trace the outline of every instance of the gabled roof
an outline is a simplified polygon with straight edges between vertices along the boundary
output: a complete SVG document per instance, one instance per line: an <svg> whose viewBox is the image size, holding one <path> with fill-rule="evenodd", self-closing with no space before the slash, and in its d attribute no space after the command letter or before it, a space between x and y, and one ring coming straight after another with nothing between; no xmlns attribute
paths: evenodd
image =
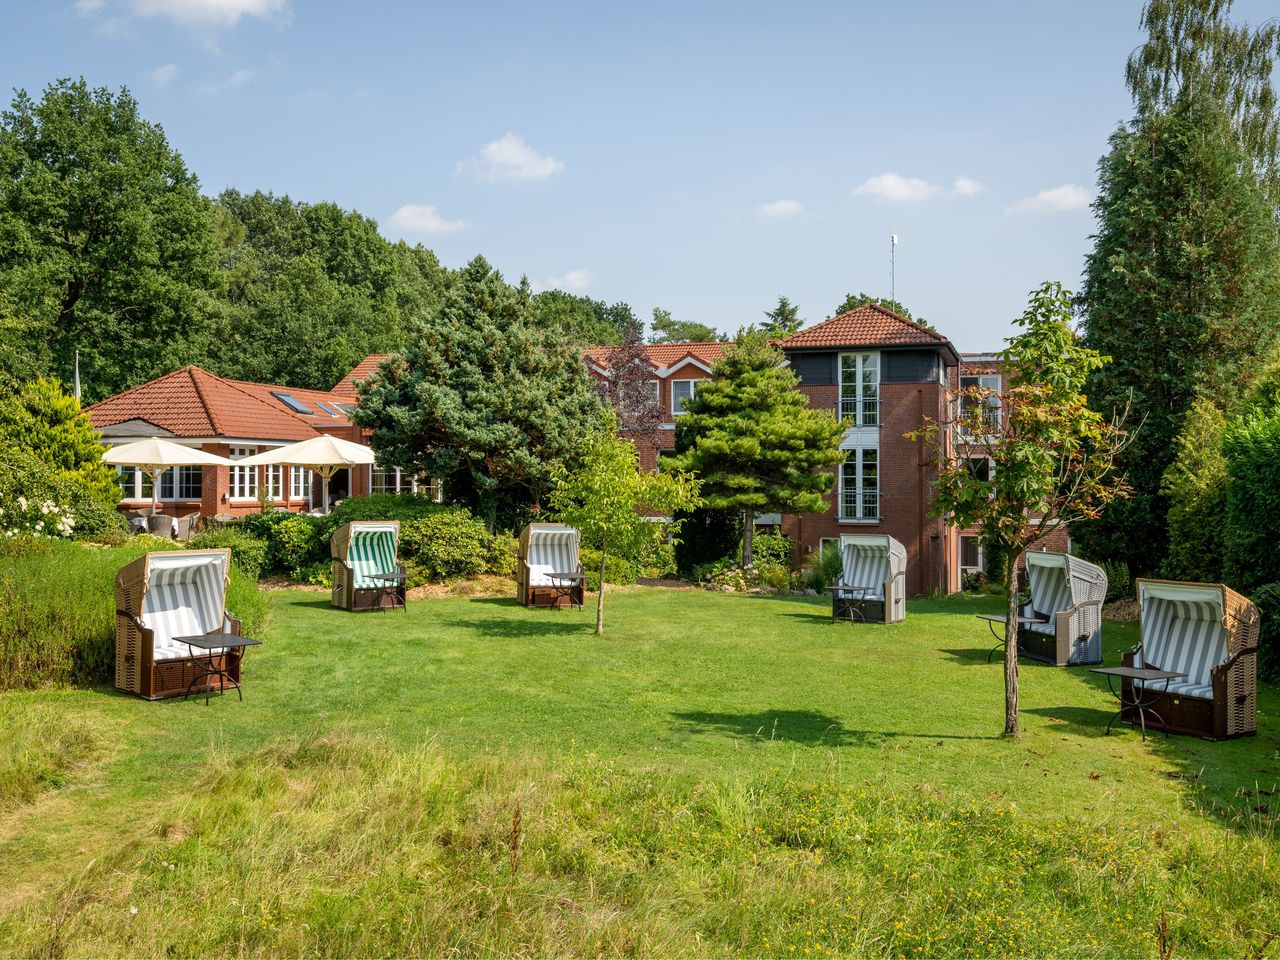
<svg viewBox="0 0 1280 960"><path fill-rule="evenodd" d="M947 338L923 325L893 312L877 304L865 304L804 329L777 342L783 350L820 348L918 346L946 349L956 359L955 349Z"/></svg>
<svg viewBox="0 0 1280 960"><path fill-rule="evenodd" d="M657 371L671 371L691 360L709 368L722 358L725 342L701 342L652 344L645 345L645 350L650 362ZM583 355L587 361L602 370L607 370L609 353L614 348L607 346L595 346L586 348Z"/></svg>
<svg viewBox="0 0 1280 960"><path fill-rule="evenodd" d="M378 367L390 355L382 354L374 354L366 357L350 372L332 388L332 393L353 400L358 396L356 385L357 381L366 380L376 372Z"/></svg>
<svg viewBox="0 0 1280 960"><path fill-rule="evenodd" d="M330 416L315 405L322 401L331 406L347 399L322 392L249 383L222 378L195 366L188 366L135 387L88 407L86 411L95 428L104 431L115 425L141 420L155 425L175 437L225 437L242 439L292 441L311 438L321 434L317 427L348 424L344 410L342 418ZM314 411L310 416L291 411L272 391L293 395Z"/></svg>

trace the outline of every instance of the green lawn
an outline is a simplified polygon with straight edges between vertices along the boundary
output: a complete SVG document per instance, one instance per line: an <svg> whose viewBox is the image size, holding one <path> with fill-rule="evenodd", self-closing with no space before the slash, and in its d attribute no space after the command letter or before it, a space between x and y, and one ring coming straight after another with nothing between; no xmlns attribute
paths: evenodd
<svg viewBox="0 0 1280 960"><path fill-rule="evenodd" d="M245 661L246 701L148 703L100 689L11 693L1 697L0 811L0 953L16 955L585 954L1158 955L1153 928L1163 907L1177 955L1277 956L1280 898L1272 789L1280 776L1280 697L1262 694L1258 737L1225 743L1101 734L1113 708L1103 680L1084 671L1022 665L1023 736L1002 740L1001 662L986 663L990 634L972 615L998 609L999 600L914 601L904 625L834 625L818 601L640 589L610 596L605 639L592 636L592 612L526 611L509 600L422 600L403 613L346 615L317 593L275 593L264 641ZM1137 639L1135 625L1107 623L1104 636L1108 664Z"/></svg>

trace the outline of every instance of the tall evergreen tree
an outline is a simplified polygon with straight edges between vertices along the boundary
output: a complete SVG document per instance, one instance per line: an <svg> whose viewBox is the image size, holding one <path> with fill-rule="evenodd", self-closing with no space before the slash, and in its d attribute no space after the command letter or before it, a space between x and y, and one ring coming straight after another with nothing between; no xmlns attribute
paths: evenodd
<svg viewBox="0 0 1280 960"><path fill-rule="evenodd" d="M763 331L749 331L727 349L712 370L718 379L702 381L695 396L684 404L685 414L678 418L676 436L677 454L663 463L696 474L702 481L701 493L706 506L739 510L744 514L743 564L751 563L754 516L766 512L795 513L827 509L824 495L832 489L834 474L825 469L841 462L840 443L845 433L831 411L809 408L806 396L797 388L798 379Z"/></svg>
<svg viewBox="0 0 1280 960"><path fill-rule="evenodd" d="M768 322L765 329L771 338L779 338L787 336L798 331L803 324L796 305L792 304L787 296L780 296L777 304L773 310L764 312Z"/></svg>
<svg viewBox="0 0 1280 960"><path fill-rule="evenodd" d="M1176 451L1175 441L1190 403L1200 395L1220 406L1242 393L1256 361L1268 351L1280 331L1280 246L1271 206L1225 116L1208 97L1187 96L1163 113L1141 118L1111 136L1111 150L1099 163L1100 194L1094 205L1099 225L1093 252L1087 258L1082 300L1086 345L1114 358L1090 380L1089 391L1093 407L1108 416L1131 402L1141 425L1121 461L1134 490L1133 499L1112 503L1102 523L1084 524L1072 532L1095 555L1126 560L1135 573L1157 570L1167 545L1167 501L1160 482Z"/></svg>
<svg viewBox="0 0 1280 960"><path fill-rule="evenodd" d="M475 509L490 526L511 524L548 493L555 470L579 464L583 439L601 423L602 407L579 351L558 329L547 329L532 320L529 298L511 286L479 256L456 274L440 307L416 325L402 354L394 356L361 390L361 401L352 419L372 431L372 444L384 462L420 474L445 478L448 496Z"/></svg>

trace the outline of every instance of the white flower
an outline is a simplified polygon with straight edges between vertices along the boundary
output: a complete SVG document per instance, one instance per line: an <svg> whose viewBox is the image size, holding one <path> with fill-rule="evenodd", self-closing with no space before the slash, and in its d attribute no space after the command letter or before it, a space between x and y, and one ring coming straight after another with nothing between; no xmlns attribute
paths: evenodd
<svg viewBox="0 0 1280 960"><path fill-rule="evenodd" d="M36 521L34 528L36 532L41 532L44 526L43 521Z"/></svg>
<svg viewBox="0 0 1280 960"><path fill-rule="evenodd" d="M28 509L28 502L25 497L20 495L17 499L18 507L19 505L20 510L24 511Z"/></svg>
<svg viewBox="0 0 1280 960"><path fill-rule="evenodd" d="M129 909L131 916L136 916L138 912L138 909L136 905L131 905Z"/></svg>

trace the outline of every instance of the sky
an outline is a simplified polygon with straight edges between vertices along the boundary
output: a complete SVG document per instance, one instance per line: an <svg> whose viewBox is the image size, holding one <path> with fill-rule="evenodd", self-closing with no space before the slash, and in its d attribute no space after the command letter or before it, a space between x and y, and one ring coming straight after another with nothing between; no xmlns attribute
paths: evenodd
<svg viewBox="0 0 1280 960"><path fill-rule="evenodd" d="M827 317L850 291L890 295L890 234L898 235L894 293L966 352L999 349L1033 288L1050 279L1076 290L1090 242L1096 166L1111 132L1132 113L1122 74L1126 57L1141 41L1139 0L771 3L457 3L285 0L4 0L0 81L36 95L55 78L84 76L94 86L128 87L199 178L204 192L263 189L307 202L332 201L374 218L387 237L427 245L451 268L482 254L509 278L629 304L646 319L655 306L729 332L756 321L785 294L809 324ZM1233 17L1256 23L1268 16L1265 2L1238 0Z"/></svg>

